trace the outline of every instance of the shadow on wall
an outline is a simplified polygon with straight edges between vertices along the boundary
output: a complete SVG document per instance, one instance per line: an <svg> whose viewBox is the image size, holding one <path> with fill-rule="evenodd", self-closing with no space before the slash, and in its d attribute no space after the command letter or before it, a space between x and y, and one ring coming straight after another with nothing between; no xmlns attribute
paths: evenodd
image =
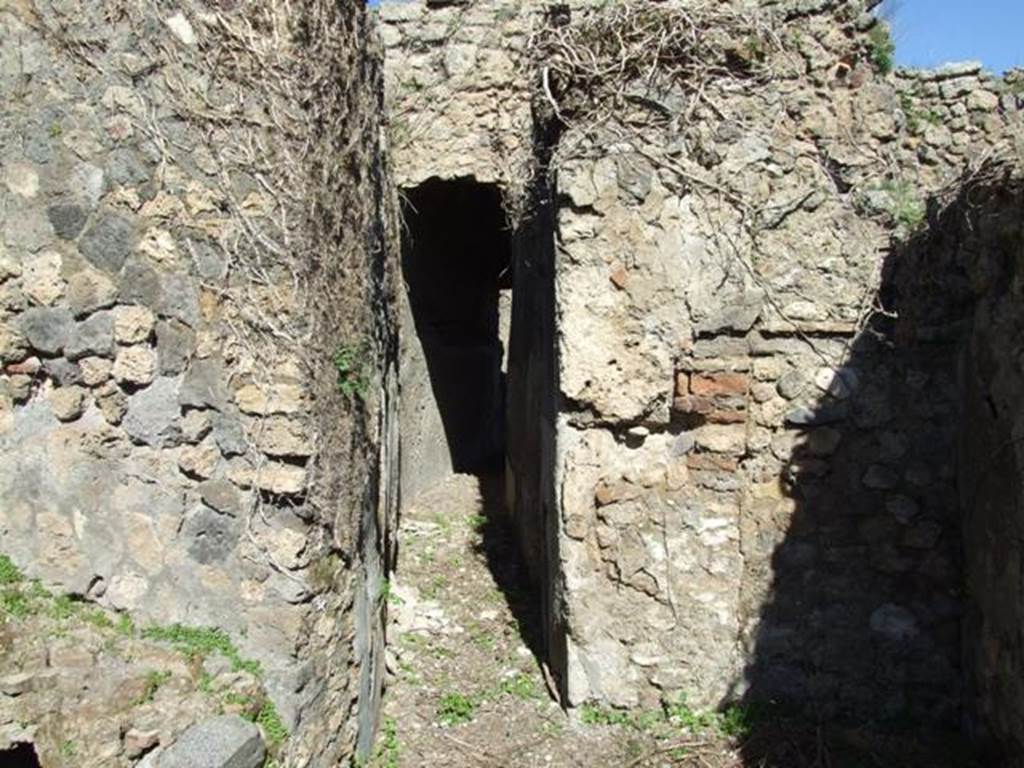
<svg viewBox="0 0 1024 768"><path fill-rule="evenodd" d="M1024 736L1021 630L1024 607L1019 565L1024 531L1021 452L1004 449L1024 432L1019 406L1024 392L1021 369L1024 326L1019 270L1022 263L1021 192L994 178L986 190L969 181L958 199L931 212L928 230L892 250L885 262L880 300L892 312L877 314L850 346L845 364L830 374L825 361L809 358L783 372L774 385L788 402L785 429L774 433L771 448L777 467L758 467L764 485L754 484L744 507L747 568L764 571L745 583L771 583L770 595L745 595L745 605L760 606L759 615L749 617L745 704L754 712L769 702L807 728L787 739L768 738L767 725L744 744L745 764L752 766L855 765L975 765L939 743L962 729L978 738L998 719L997 736L1007 745L1009 730ZM863 722L869 713L869 732L821 728L828 722ZM860 763L861 756L884 754L888 763ZM937 763L917 751L923 749L941 757Z"/></svg>

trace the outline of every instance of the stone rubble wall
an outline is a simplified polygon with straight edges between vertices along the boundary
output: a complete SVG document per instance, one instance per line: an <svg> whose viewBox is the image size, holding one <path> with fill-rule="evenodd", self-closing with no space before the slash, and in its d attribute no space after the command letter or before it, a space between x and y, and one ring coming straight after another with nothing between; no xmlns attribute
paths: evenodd
<svg viewBox="0 0 1024 768"><path fill-rule="evenodd" d="M539 457L556 450L553 474L520 465L512 432L513 503L525 522L528 552L549 596L548 633L564 635L565 649L550 648L568 702L650 707L684 694L693 706L771 699L793 702L818 716L914 718L948 727L977 709L986 722L1002 707L1001 738L1016 728L1010 691L991 682L995 663L974 641L964 614L1000 615L989 631L1004 645L1018 611L985 597L1005 575L973 542L1003 529L1001 501L963 531L957 442L967 427L956 360L964 343L963 325L946 318L905 335L898 317L915 314L928 292L900 292L894 275L912 233L934 224L937 202L986 156L1021 140L1021 75L995 78L971 63L929 72L878 73L865 3L826 2L759 4L775 22L782 50L770 47L767 83L714 81L696 104L681 92L646 93L666 120L640 128L625 120L566 127L552 148L539 139L552 122L545 96L529 92L540 76L512 55L542 22L546 6L384 4L381 9L397 177L402 185L437 174L499 180L514 199L528 161L500 162L525 146L554 155L554 371L543 372L545 329L522 324L531 341L517 340L514 310L512 346L541 344L518 359L542 377L525 388L529 444ZM526 266L523 286L536 286L545 265L540 247ZM1013 351L1010 320L984 346ZM557 388L556 414L546 413L539 394L544 384ZM531 245L543 212L522 226L521 242ZM569 3L572 19L589 3ZM514 66L487 67L494 56Z"/></svg>
<svg viewBox="0 0 1024 768"><path fill-rule="evenodd" d="M394 453L393 230L378 149L379 77L367 44L373 39L360 6L310 1L290 17L266 2L163 5L30 0L0 9L0 89L6 95L0 138L0 549L30 576L62 591L132 614L137 623L206 625L225 629L246 655L262 662L267 686L292 733L288 765L334 765L351 751L359 727L364 750L373 736L382 637L379 593L396 488L381 475ZM356 352L357 369L340 375L332 359L345 344ZM347 399L338 392L339 375L358 382L359 395Z"/></svg>
<svg viewBox="0 0 1024 768"><path fill-rule="evenodd" d="M969 68L881 77L869 65L854 15L838 12L800 17L781 28L786 52L773 61L774 81L745 91L726 82L676 128L638 135L619 125L591 137L566 133L558 187L569 199L559 210L559 380L565 403L556 440L568 633L568 700L648 707L683 694L698 707L734 701L788 701L818 716L905 718L955 725L960 717L962 558L954 456L958 388L950 350L929 339L894 350L879 326L875 294L900 239L924 214L926 201L1019 127L1019 100L1010 87Z"/></svg>
<svg viewBox="0 0 1024 768"><path fill-rule="evenodd" d="M1018 639L1024 616L1019 570L1022 517L1022 424L1019 405L1024 381L1020 343L1023 319L1021 297L1022 233L1021 215L1024 205L1019 154L1015 161L989 165L969 180L934 219L931 226L908 244L893 281L912 310L901 314L896 336L902 341L929 338L935 347L936 329L945 330L946 370L953 371L958 381L956 471L966 577L963 616L966 726L979 737L994 737L1006 746L1011 765L1019 765L1024 753L1024 715L1021 685L1022 649Z"/></svg>

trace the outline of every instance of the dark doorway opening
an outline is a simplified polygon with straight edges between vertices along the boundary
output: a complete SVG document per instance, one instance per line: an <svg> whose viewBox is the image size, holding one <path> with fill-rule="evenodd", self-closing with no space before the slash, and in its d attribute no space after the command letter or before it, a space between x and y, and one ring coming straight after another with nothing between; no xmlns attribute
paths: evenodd
<svg viewBox="0 0 1024 768"><path fill-rule="evenodd" d="M504 463L504 416L505 384L502 366L504 347L500 333L499 292L511 287L512 242L504 218L500 188L468 178L452 180L431 179L405 192L402 262L412 316L429 375L430 387L439 413L452 469L460 474L500 471ZM441 445L430 445L428 451L445 450Z"/></svg>
<svg viewBox="0 0 1024 768"><path fill-rule="evenodd" d="M0 750L0 764L6 768L42 768L34 746L30 743L20 742L7 749Z"/></svg>

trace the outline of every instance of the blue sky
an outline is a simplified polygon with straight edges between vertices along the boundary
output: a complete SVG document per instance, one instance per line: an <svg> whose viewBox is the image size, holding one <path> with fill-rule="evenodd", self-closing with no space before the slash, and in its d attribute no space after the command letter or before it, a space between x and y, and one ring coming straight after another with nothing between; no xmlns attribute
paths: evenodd
<svg viewBox="0 0 1024 768"><path fill-rule="evenodd" d="M981 60L987 69L1000 73L1011 67L1024 65L1024 0L886 0L881 12L892 21L898 63L905 66L932 67L946 62L973 59Z"/></svg>

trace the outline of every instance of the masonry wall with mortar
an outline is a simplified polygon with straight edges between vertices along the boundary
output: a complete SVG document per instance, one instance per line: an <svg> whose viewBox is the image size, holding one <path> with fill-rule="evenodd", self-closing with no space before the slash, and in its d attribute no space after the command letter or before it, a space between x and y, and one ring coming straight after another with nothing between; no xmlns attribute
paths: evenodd
<svg viewBox="0 0 1024 768"><path fill-rule="evenodd" d="M0 361L0 549L32 578L132 615L138 623L209 625L225 629L247 655L263 662L268 688L291 731L288 765L335 765L351 752L359 730L364 750L373 737L382 637L379 593L396 490L387 470L394 454L393 229L378 142L379 82L364 10L355 4L309 3L290 17L271 4L138 3L30 2L7 4L0 12L0 87L6 98L0 128ZM357 352L358 397L341 396L332 357L343 344Z"/></svg>
<svg viewBox="0 0 1024 768"><path fill-rule="evenodd" d="M565 632L568 656L559 671L569 703L598 700L616 706L648 706L683 693L699 707L737 699L784 698L833 716L905 716L951 725L980 706L991 720L992 696L961 663L964 612L998 612L1015 627L1014 611L993 607L972 579L981 552L968 525L966 594L956 446L963 388L952 361L964 338L932 329L895 344L889 312L911 313L921 294L906 293L903 306L889 306L890 272L930 200L988 153L1021 142L1019 74L997 79L968 64L933 72L877 73L864 32L874 23L862 3L763 3L782 44L770 54L771 80L749 88L728 80L712 84L696 104L683 92L647 93L665 119L639 129L627 118L565 130L555 148L557 175L554 282L557 367L547 383L559 392L554 430L556 519L555 617ZM391 117L400 177L473 171L515 188L522 166L498 161L492 147L519 148L534 133L523 113L540 75L512 54L543 21L544 6L427 8L413 3L383 6ZM1017 357L1007 335L1000 356ZM984 582L1000 579L985 565ZM491 29L476 38L462 29Z"/></svg>

